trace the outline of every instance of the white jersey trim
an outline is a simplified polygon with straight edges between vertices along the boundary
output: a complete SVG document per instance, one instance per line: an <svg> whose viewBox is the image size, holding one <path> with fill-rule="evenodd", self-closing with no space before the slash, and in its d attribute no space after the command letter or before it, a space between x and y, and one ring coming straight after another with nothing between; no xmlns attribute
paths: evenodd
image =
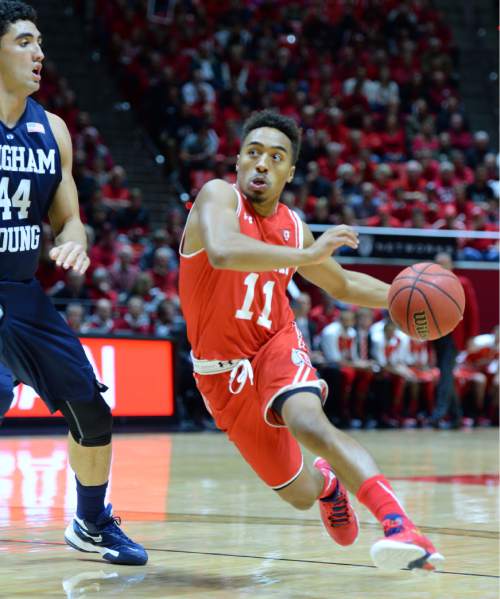
<svg viewBox="0 0 500 599"><path fill-rule="evenodd" d="M185 254L183 251L185 236L190 217L191 217L191 212L190 212L187 219L182 235L181 240L179 247L179 254L184 258L188 259L196 256L201 253L205 251L205 248L201 248L198 250L190 254ZM233 184L233 188L235 192L237 197L238 203L236 211L236 215L239 216L242 208L242 200L239 192Z"/></svg>
<svg viewBox="0 0 500 599"><path fill-rule="evenodd" d="M243 206L243 202L242 200L240 191L237 189L236 185L233 184L232 186L237 196L238 201L238 205L236 211L236 216L240 216Z"/></svg>
<svg viewBox="0 0 500 599"><path fill-rule="evenodd" d="M288 209L295 224L296 230L297 249L303 249L303 225L301 220L297 213L289 208Z"/></svg>
<svg viewBox="0 0 500 599"><path fill-rule="evenodd" d="M284 483L281 484L277 486L272 487L273 490L278 491L284 488L296 480L301 473L303 469L304 465L304 461L303 454L302 455L302 459L300 467L296 474L290 479Z"/></svg>
<svg viewBox="0 0 500 599"><path fill-rule="evenodd" d="M270 426L274 428L286 428L286 425L279 425L271 423L268 418L268 411L272 408L272 404L277 397L283 393L290 390L303 388L304 387L316 387L320 390L322 405L325 403L328 396L328 385L325 380L321 379L314 381L307 381L289 384L279 389L266 404L264 412L264 421Z"/></svg>

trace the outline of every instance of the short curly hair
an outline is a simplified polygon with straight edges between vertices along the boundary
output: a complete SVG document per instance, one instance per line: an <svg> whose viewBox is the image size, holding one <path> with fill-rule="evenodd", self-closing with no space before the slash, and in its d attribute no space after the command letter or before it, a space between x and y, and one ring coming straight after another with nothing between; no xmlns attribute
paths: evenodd
<svg viewBox="0 0 500 599"><path fill-rule="evenodd" d="M292 163L295 164L299 157L301 142L301 130L293 119L282 115L272 110L267 109L255 113L248 118L243 125L242 136L243 141L252 130L263 127L268 127L277 129L289 138L292 146Z"/></svg>
<svg viewBox="0 0 500 599"><path fill-rule="evenodd" d="M23 2L18 0L0 0L0 38L4 36L10 25L19 20L27 20L36 23L37 19L37 14L34 8Z"/></svg>

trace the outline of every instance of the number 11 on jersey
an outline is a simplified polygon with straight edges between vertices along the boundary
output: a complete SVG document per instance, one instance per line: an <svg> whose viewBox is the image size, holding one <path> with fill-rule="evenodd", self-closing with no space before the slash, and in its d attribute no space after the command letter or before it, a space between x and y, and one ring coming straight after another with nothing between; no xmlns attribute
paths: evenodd
<svg viewBox="0 0 500 599"><path fill-rule="evenodd" d="M247 288L246 293L242 307L236 311L235 316L236 318L244 320L251 320L254 314L250 309L254 299L256 285L259 278L259 273L249 273L245 279L244 284ZM262 288L265 298L265 303L262 311L257 320L257 324L267 329L271 329L272 322L269 318L272 305L272 299L275 281L267 281Z"/></svg>

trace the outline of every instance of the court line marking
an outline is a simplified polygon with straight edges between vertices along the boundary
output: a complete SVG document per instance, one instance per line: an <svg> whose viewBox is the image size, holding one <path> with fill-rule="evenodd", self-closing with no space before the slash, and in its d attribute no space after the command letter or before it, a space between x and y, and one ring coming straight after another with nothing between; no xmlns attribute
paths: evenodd
<svg viewBox="0 0 500 599"><path fill-rule="evenodd" d="M141 516L150 516L150 519L144 517L143 522L167 522L213 524L233 524L290 526L291 525L321 528L322 524L319 519L276 517L217 514L199 514L166 512L144 512L124 510L118 510L124 519L133 522L141 521ZM421 525L417 524L418 528L423 532L427 533L470 538L479 538L496 540L500 538L500 531L451 528ZM360 528L370 530L379 530L381 526L377 523L360 521ZM72 519L73 512L60 508L51 508L54 512L59 512L64 519ZM17 523L24 522L24 518L18 520L10 518L12 525ZM28 510L31 508L10 507L14 510ZM47 522L53 521L54 517L48 517ZM4 525L3 520L0 516L0 526Z"/></svg>
<svg viewBox="0 0 500 599"><path fill-rule="evenodd" d="M320 560L312 560L292 558L278 557L266 555L262 556L245 554L237 554L217 552L208 552L188 550L146 547L145 548L148 552L178 553L189 555L197 555L251 559L270 561L311 564L342 566L373 569L377 569L375 565L344 562L336 562ZM0 543L25 544L55 546L67 546L65 542L13 539L0 539ZM500 579L500 575L466 572L459 572L440 570L436 570L428 575L437 574L477 577ZM404 568L400 571L412 571L407 568Z"/></svg>

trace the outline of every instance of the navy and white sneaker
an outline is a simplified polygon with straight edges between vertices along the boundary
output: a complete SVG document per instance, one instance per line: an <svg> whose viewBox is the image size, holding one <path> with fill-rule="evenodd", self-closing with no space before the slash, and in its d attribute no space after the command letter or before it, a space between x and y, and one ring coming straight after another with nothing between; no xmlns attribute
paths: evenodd
<svg viewBox="0 0 500 599"><path fill-rule="evenodd" d="M121 519L112 515L112 507L110 503L99 517L95 524L81 519L75 515L73 520L67 527L65 533L65 542L75 549L83 552L100 553L103 559L115 564L132 565L144 565L148 559L148 555L144 548L130 539L120 528Z"/></svg>

